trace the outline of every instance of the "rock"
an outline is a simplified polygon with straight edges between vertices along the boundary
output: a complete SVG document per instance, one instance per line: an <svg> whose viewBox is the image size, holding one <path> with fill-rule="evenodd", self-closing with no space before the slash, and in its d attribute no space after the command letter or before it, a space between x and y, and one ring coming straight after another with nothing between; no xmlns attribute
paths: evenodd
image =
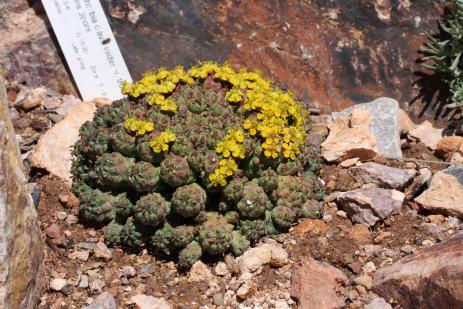
<svg viewBox="0 0 463 309"><path fill-rule="evenodd" d="M351 169L354 173L360 176L366 184L370 183L374 183L383 188L394 189L402 191L412 182L415 176L416 172L413 170L405 170L384 165L372 162L368 162L352 168Z"/></svg>
<svg viewBox="0 0 463 309"><path fill-rule="evenodd" d="M444 216L439 214L437 215L429 215L426 217L429 221L430 222L436 224L443 224L446 220Z"/></svg>
<svg viewBox="0 0 463 309"><path fill-rule="evenodd" d="M368 275L364 275L357 277L352 280L358 285L360 285L364 287L368 290L370 290L372 286L373 283L373 279Z"/></svg>
<svg viewBox="0 0 463 309"><path fill-rule="evenodd" d="M393 309L393 307L388 303L384 300L384 298L379 297L374 299L371 302L365 305L364 309Z"/></svg>
<svg viewBox="0 0 463 309"><path fill-rule="evenodd" d="M378 188L370 188L368 189L359 189L346 192L338 196L337 203L346 212L348 216L353 222L365 224L372 226L379 220L383 220L394 214L397 214L400 210L404 199L404 195L401 191Z"/></svg>
<svg viewBox="0 0 463 309"><path fill-rule="evenodd" d="M65 116L71 112L74 108L80 104L82 104L82 101L72 95L66 95L62 97L62 102L60 105L55 111L58 115ZM96 106L93 102L92 104Z"/></svg>
<svg viewBox="0 0 463 309"><path fill-rule="evenodd" d="M85 275L82 275L80 280L79 283L79 288L85 289L88 288L89 284L89 280L88 276L84 274Z"/></svg>
<svg viewBox="0 0 463 309"><path fill-rule="evenodd" d="M414 252L414 250L413 246L409 245L405 245L401 247L400 250L402 252L406 254L410 254Z"/></svg>
<svg viewBox="0 0 463 309"><path fill-rule="evenodd" d="M105 292L96 297L95 299L92 303L91 305L83 307L82 309L117 309L117 305L114 297L111 293Z"/></svg>
<svg viewBox="0 0 463 309"><path fill-rule="evenodd" d="M63 220L67 218L67 213L65 212L61 212L63 211L57 213L57 218L62 221Z"/></svg>
<svg viewBox="0 0 463 309"><path fill-rule="evenodd" d="M363 250L365 258L370 258L370 257L379 253L384 249L380 246L379 245L365 244L366 245L362 245L359 247Z"/></svg>
<svg viewBox="0 0 463 309"><path fill-rule="evenodd" d="M59 278L55 278L51 280L50 284L50 288L55 291L59 291L67 285L67 280L65 279Z"/></svg>
<svg viewBox="0 0 463 309"><path fill-rule="evenodd" d="M451 166L441 171L444 173L455 176L460 184L463 185L463 167L459 166Z"/></svg>
<svg viewBox="0 0 463 309"><path fill-rule="evenodd" d="M152 264L143 264L145 265L141 265L139 271L141 272L139 273L146 274L152 274L154 271Z"/></svg>
<svg viewBox="0 0 463 309"><path fill-rule="evenodd" d="M261 269L263 265L270 264L275 267L281 267L289 263L288 254L280 245L274 244L265 243L257 247L251 248L246 251L240 256L236 260L239 269L242 274L250 273L254 273Z"/></svg>
<svg viewBox="0 0 463 309"><path fill-rule="evenodd" d="M13 126L9 118L9 106L4 81L0 76L0 236L0 308L34 308L39 301L46 283L43 274L45 246L36 211L30 192L27 186L27 179L24 173L24 166L16 140ZM4 44L4 36L0 45ZM0 27L2 32L4 28Z"/></svg>
<svg viewBox="0 0 463 309"><path fill-rule="evenodd" d="M324 214L326 215L323 215L322 220L327 223L330 223L333 219L332 215L328 214Z"/></svg>
<svg viewBox="0 0 463 309"><path fill-rule="evenodd" d="M444 232L447 230L444 228L442 228L437 225L433 223L422 223L422 226L429 234L436 235L440 233Z"/></svg>
<svg viewBox="0 0 463 309"><path fill-rule="evenodd" d="M258 271L263 265L270 263L272 256L272 252L270 246L265 244L261 246L252 248L249 249L236 259L237 262L242 273L248 272L251 273Z"/></svg>
<svg viewBox="0 0 463 309"><path fill-rule="evenodd" d="M426 309L437 308L461 308L463 303L463 257L463 233L460 233L438 244L422 249L416 253L402 258L393 264L380 269L375 276L372 290L379 295L386 299L394 299L402 308L422 308Z"/></svg>
<svg viewBox="0 0 463 309"><path fill-rule="evenodd" d="M401 134L406 134L410 131L416 128L416 125L411 119L406 111L402 109L399 109L399 116L400 130Z"/></svg>
<svg viewBox="0 0 463 309"><path fill-rule="evenodd" d="M214 305L219 306L223 306L224 302L224 294L222 293L217 293L213 295L213 301Z"/></svg>
<svg viewBox="0 0 463 309"><path fill-rule="evenodd" d="M151 296L140 294L138 295L133 296L129 299L135 304L138 309L172 309L172 308L165 300Z"/></svg>
<svg viewBox="0 0 463 309"><path fill-rule="evenodd" d="M289 257L287 251L282 247L278 244L270 244L271 254L272 254L270 264L272 267L279 268L289 264Z"/></svg>
<svg viewBox="0 0 463 309"><path fill-rule="evenodd" d="M457 178L455 176L447 174L439 170L432 178L430 187L414 200L421 205L424 209L436 213L463 218L463 185L459 183Z"/></svg>
<svg viewBox="0 0 463 309"><path fill-rule="evenodd" d="M359 158L350 158L352 159L348 159L343 161L339 164L341 167L348 168L355 165L360 161Z"/></svg>
<svg viewBox="0 0 463 309"><path fill-rule="evenodd" d="M370 244L372 243L372 237L369 229L367 225L361 224L355 224L349 229L348 233L348 237L352 239L357 245L361 245Z"/></svg>
<svg viewBox="0 0 463 309"><path fill-rule="evenodd" d="M445 159L446 161L450 161L450 160L455 153L460 153L458 154L463 155L463 137L461 136L447 136L449 137L445 137L437 144L435 153L440 157Z"/></svg>
<svg viewBox="0 0 463 309"><path fill-rule="evenodd" d="M453 164L463 164L463 155L460 152L452 154L451 158L450 158L449 162Z"/></svg>
<svg viewBox="0 0 463 309"><path fill-rule="evenodd" d="M90 292L92 294L98 294L102 293L105 283L103 280L96 278L92 280L91 280L89 284Z"/></svg>
<svg viewBox="0 0 463 309"><path fill-rule="evenodd" d="M200 282L209 281L213 276L211 271L208 266L201 262L202 261L196 261L192 266L189 272L188 281L189 282L194 282L192 283Z"/></svg>
<svg viewBox="0 0 463 309"><path fill-rule="evenodd" d="M442 139L443 129L438 129L433 127L432 123L428 121L424 121L423 123L419 125L414 129L408 132L409 137L415 138L421 142L427 147L432 150L436 150L437 146Z"/></svg>
<svg viewBox="0 0 463 309"><path fill-rule="evenodd" d="M230 274L229 270L228 269L227 264L223 262L218 262L214 270L215 274L219 276L226 276Z"/></svg>
<svg viewBox="0 0 463 309"><path fill-rule="evenodd" d="M20 108L27 111L39 107L41 105L47 94L47 90L45 88L41 87L32 90L25 87L19 93L14 104L15 108Z"/></svg>
<svg viewBox="0 0 463 309"><path fill-rule="evenodd" d="M78 259L83 261L87 261L89 257L89 251L75 251L69 254L68 253L68 257L72 260Z"/></svg>
<svg viewBox="0 0 463 309"><path fill-rule="evenodd" d="M72 225L78 222L78 218L75 216L71 214L72 215L67 216L66 220L65 221L66 224L68 225Z"/></svg>
<svg viewBox="0 0 463 309"><path fill-rule="evenodd" d="M123 266L122 268L122 272L124 276L126 276L130 278L135 276L136 274L136 270L131 266Z"/></svg>
<svg viewBox="0 0 463 309"><path fill-rule="evenodd" d="M236 296L242 301L243 301L252 296L257 290L257 286L255 283L247 281L242 284L236 292Z"/></svg>
<svg viewBox="0 0 463 309"><path fill-rule="evenodd" d="M310 258L303 261L293 264L291 283L291 297L295 298L298 302L300 309L319 309L342 308L345 304L345 297L340 293L340 289L348 282L346 275L340 270L324 262L320 262Z"/></svg>
<svg viewBox="0 0 463 309"><path fill-rule="evenodd" d="M112 254L111 250L102 242L100 241L96 243L96 248L95 246L94 253L95 257L108 261L112 259Z"/></svg>
<svg viewBox="0 0 463 309"><path fill-rule="evenodd" d="M64 116L63 116L56 114L50 113L46 116L55 124L59 122L64 119Z"/></svg>
<svg viewBox="0 0 463 309"><path fill-rule="evenodd" d="M350 116L342 117L337 118L334 122L329 125L330 132L326 140L321 145L321 155L327 162L340 162L348 159L357 157L362 161L366 161L373 158L377 152L376 139L373 134L369 131L369 125L371 121L371 115L368 111L357 109L353 109Z"/></svg>
<svg viewBox="0 0 463 309"><path fill-rule="evenodd" d="M20 115L18 111L14 108L9 108L8 113L8 115L10 119L13 123L18 120L20 119Z"/></svg>
<svg viewBox="0 0 463 309"><path fill-rule="evenodd" d="M43 107L47 110L53 110L59 107L62 103L61 99L53 96L53 97L46 97L42 103Z"/></svg>
<svg viewBox="0 0 463 309"><path fill-rule="evenodd" d="M57 239L63 237L63 236L62 232L60 228L57 224L53 223L45 230L45 234L49 237L55 239Z"/></svg>
<svg viewBox="0 0 463 309"><path fill-rule="evenodd" d="M371 102L359 104L357 104L338 113L333 113L333 119L335 120L340 117L344 117L355 109L360 109L369 111L372 117L370 122L368 120L369 130L376 140L377 151L386 157L393 158L402 158L402 153L400 143L400 133L401 129L400 124L400 111L398 102L391 98L381 97Z"/></svg>
<svg viewBox="0 0 463 309"><path fill-rule="evenodd" d="M374 263L370 261L371 262L366 263L362 268L362 269L364 272L369 274L374 272L376 271L376 267Z"/></svg>
<svg viewBox="0 0 463 309"><path fill-rule="evenodd" d="M96 110L95 104L80 102L74 107L64 119L45 132L40 138L32 153L31 162L33 167L45 169L49 172L63 179L66 183L71 184L71 175L70 171L72 159L71 148L79 137L79 130L82 124L87 121L92 119L93 115Z"/></svg>

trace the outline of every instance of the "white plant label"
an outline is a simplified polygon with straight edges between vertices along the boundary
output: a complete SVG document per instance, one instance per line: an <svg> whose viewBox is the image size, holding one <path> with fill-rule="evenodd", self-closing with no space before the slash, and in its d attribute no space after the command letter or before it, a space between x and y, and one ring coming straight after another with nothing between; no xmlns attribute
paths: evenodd
<svg viewBox="0 0 463 309"><path fill-rule="evenodd" d="M114 100L122 98L121 89L123 80L131 81L131 77L99 0L42 0L49 19L73 76L83 100L88 101L98 97L104 97Z"/></svg>

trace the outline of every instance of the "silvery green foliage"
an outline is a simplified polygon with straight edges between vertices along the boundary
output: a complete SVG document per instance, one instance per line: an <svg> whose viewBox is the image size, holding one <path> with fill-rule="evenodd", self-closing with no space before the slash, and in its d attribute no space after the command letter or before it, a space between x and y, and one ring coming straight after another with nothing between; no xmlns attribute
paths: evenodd
<svg viewBox="0 0 463 309"><path fill-rule="evenodd" d="M452 102L445 106L450 109L463 107L463 60L462 56L463 52L463 0L446 1L449 5L442 19L439 24L440 32L432 35L428 35L428 41L422 49L420 50L423 54L422 60L427 61L423 66L442 75L447 83L452 94Z"/></svg>

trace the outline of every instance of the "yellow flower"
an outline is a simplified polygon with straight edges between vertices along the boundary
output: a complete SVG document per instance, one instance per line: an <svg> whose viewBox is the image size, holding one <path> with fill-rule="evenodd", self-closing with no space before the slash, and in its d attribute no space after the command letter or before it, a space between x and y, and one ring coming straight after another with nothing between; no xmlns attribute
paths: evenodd
<svg viewBox="0 0 463 309"><path fill-rule="evenodd" d="M169 129L167 129L167 130L156 136L155 135L150 143L151 147L155 153L165 152L169 150L169 143L175 141L176 137L174 133Z"/></svg>
<svg viewBox="0 0 463 309"><path fill-rule="evenodd" d="M141 120L139 120L134 117L129 117L124 123L124 128L131 132L136 132L137 135L143 135L147 132L150 132L154 130L154 125L152 122Z"/></svg>

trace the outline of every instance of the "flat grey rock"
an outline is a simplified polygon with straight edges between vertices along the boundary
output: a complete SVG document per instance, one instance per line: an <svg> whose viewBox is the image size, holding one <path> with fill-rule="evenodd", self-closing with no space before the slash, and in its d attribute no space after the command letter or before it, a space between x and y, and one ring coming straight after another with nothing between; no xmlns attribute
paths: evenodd
<svg viewBox="0 0 463 309"><path fill-rule="evenodd" d="M336 201L339 206L346 212L348 217L354 222L371 226L375 225L379 220L383 220L400 211L404 199L404 195L402 192L392 189L371 188L367 189L359 189L345 192L339 195Z"/></svg>
<svg viewBox="0 0 463 309"><path fill-rule="evenodd" d="M346 109L340 112L333 112L332 115L333 119L346 116L351 113L354 108L362 109L370 111L372 118L369 128L372 134L376 137L378 150L386 157L393 158L402 158L402 153L400 145L400 110L398 102L392 98L382 97L370 102L357 104Z"/></svg>
<svg viewBox="0 0 463 309"><path fill-rule="evenodd" d="M416 173L414 170L407 170L391 167L384 165L372 162L368 162L358 166L352 167L351 170L360 176L366 184L370 183L374 183L383 188L403 190L411 183Z"/></svg>

